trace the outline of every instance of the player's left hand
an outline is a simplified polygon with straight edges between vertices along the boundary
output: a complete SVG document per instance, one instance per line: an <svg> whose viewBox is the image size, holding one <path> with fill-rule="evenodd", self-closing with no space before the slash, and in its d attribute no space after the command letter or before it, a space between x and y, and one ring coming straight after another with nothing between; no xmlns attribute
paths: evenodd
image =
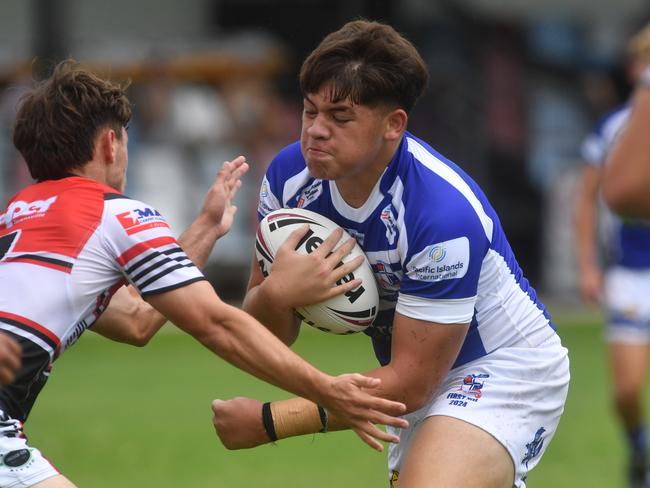
<svg viewBox="0 0 650 488"><path fill-rule="evenodd" d="M263 425L261 416L262 402L253 398L237 397L228 401L216 400L212 401L213 419L213 424L218 437L226 448L231 450L251 448L270 442Z"/></svg>
<svg viewBox="0 0 650 488"><path fill-rule="evenodd" d="M206 195L201 211L201 215L210 220L217 230L217 237L219 238L226 234L231 228L237 208L232 202L237 192L241 186L241 177L248 171L249 167L244 156L239 156L231 161L225 161L216 178L213 184Z"/></svg>

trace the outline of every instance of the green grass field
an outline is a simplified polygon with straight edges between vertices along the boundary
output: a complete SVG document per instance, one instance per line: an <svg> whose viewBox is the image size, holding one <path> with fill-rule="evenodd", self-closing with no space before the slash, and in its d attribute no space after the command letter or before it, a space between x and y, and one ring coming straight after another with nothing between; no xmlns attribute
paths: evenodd
<svg viewBox="0 0 650 488"><path fill-rule="evenodd" d="M25 428L31 444L38 447L60 470L81 487L261 487L265 488L386 487L385 455L369 449L349 431L287 440L248 451L227 451L219 443L212 429L210 403L213 398L228 398L241 395L271 400L288 397L285 393L244 374L216 358L192 339L168 327L144 349L115 344L89 333L56 363L50 380L39 399ZM540 465L529 476L529 487L622 487L624 448L608 400L608 376L599 320L596 316L555 315L565 345L570 349L572 380L566 411L557 434ZM316 365L331 373L361 371L375 366L367 338L363 335L340 337L306 329L297 343L297 351Z"/></svg>

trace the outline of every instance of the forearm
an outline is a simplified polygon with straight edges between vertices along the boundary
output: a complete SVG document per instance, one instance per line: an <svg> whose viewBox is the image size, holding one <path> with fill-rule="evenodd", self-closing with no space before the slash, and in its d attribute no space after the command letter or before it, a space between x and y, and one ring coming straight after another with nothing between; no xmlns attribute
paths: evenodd
<svg viewBox="0 0 650 488"><path fill-rule="evenodd" d="M218 227L213 219L201 213L184 232L179 238L179 243L188 256L199 268L203 268L207 262L209 256L216 242L221 236Z"/></svg>
<svg viewBox="0 0 650 488"><path fill-rule="evenodd" d="M270 294L268 293L269 289L265 282L248 290L242 305L243 310L250 314L263 324L277 337L283 342L288 345L293 344L298 337L300 325L300 321L290 307L284 306Z"/></svg>
<svg viewBox="0 0 650 488"><path fill-rule="evenodd" d="M321 400L321 392L327 391L331 377L319 371L289 349L270 332L251 316L232 306L223 303L219 307L222 311L217 315L206 317L206 321L214 324L209 327L203 327L194 331L185 329L205 346L233 365L263 380L295 394L309 398L317 402Z"/></svg>
<svg viewBox="0 0 650 488"><path fill-rule="evenodd" d="M375 391L377 395L387 399L400 402L406 405L406 413L410 413L421 408L431 400L436 390L444 375L432 373L426 377L426 381L418 381L419 376L398 371L392 364L362 373L366 376L380 378L381 382ZM347 428L337 418L335 415L329 415L328 430L332 431L341 430Z"/></svg>
<svg viewBox="0 0 650 488"><path fill-rule="evenodd" d="M324 421L316 403L304 398L293 398L288 400L277 401L270 404L275 435L274 439L267 429L268 440L275 440L302 435L344 430L350 428L329 411L325 412L327 420ZM393 367L389 365L364 373L365 376L381 378L381 383L374 392L377 396L405 403L407 407L406 414L414 411L425 405L431 398L435 390L434 386L410 385Z"/></svg>

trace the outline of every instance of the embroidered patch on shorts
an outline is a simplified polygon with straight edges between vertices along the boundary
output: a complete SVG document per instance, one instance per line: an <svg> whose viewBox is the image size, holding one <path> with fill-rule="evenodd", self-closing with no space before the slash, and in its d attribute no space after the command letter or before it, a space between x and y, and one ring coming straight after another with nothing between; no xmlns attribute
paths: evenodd
<svg viewBox="0 0 650 488"><path fill-rule="evenodd" d="M450 405L460 407L467 407L469 404L477 402L483 395L483 390L486 380L491 375L484 373L478 374L467 374L462 380L461 384L456 392L450 393L447 396Z"/></svg>
<svg viewBox="0 0 650 488"><path fill-rule="evenodd" d="M524 457L521 462L528 467L528 463L534 458L539 455L543 447L544 443L544 438L542 437L546 429L542 427L540 427L535 434L534 438L531 442L526 444L527 451Z"/></svg>

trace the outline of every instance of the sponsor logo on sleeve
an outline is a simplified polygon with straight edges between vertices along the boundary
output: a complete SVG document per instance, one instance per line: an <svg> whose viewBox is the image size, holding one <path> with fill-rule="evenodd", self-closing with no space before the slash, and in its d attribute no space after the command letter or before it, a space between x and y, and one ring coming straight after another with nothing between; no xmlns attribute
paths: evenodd
<svg viewBox="0 0 650 488"><path fill-rule="evenodd" d="M18 200L11 203L4 214L0 214L0 225L3 225L9 228L18 223L24 220L40 217L43 217L50 207L56 200L58 196L54 196L46 200L36 200L32 202L27 202Z"/></svg>
<svg viewBox="0 0 650 488"><path fill-rule="evenodd" d="M445 280L462 278L466 274L469 263L469 241L467 237L462 237L427 246L421 251L413 255L407 266L407 274L411 279L419 281L434 282Z"/></svg>
<svg viewBox="0 0 650 488"><path fill-rule="evenodd" d="M146 230L159 227L169 227L160 213L156 210L150 207L147 207L139 209L135 209L115 215L117 219L128 235L131 235Z"/></svg>
<svg viewBox="0 0 650 488"><path fill-rule="evenodd" d="M259 196L258 211L263 217L275 209L279 208L279 205L277 201L274 197L269 188L269 183L266 177L264 177L261 186Z"/></svg>

